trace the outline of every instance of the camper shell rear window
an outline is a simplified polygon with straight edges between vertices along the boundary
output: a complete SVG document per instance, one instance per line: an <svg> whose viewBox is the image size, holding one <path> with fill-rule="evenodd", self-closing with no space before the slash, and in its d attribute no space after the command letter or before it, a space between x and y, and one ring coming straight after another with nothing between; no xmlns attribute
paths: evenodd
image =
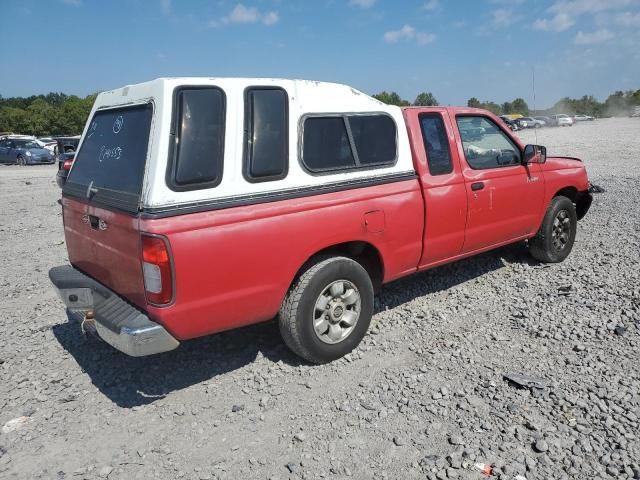
<svg viewBox="0 0 640 480"><path fill-rule="evenodd" d="M139 206L145 169L153 111L153 105L147 104L96 111L90 122L81 146L63 189L64 194L82 198L124 211L137 212Z"/></svg>

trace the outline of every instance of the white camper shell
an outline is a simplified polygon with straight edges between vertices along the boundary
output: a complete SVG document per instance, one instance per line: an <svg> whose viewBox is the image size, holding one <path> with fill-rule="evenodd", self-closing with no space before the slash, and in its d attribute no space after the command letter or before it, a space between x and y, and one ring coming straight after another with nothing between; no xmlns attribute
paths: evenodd
<svg viewBox="0 0 640 480"><path fill-rule="evenodd" d="M147 211L155 214L215 202L236 202L260 196L275 199L297 190L317 187L320 194L323 188L375 178L382 182L414 174L410 147L401 109L384 104L349 86L323 82L266 78L163 78L104 92L98 95L83 133L77 157L65 188L73 195L92 195L108 185L100 185L104 177L119 175L117 171L105 174L112 163L128 178L137 176L128 172L132 147L127 142L146 140L144 128L131 131L129 140L118 143L127 133L130 112L148 120L148 146L133 148L140 164L139 189L131 194L126 188L123 199L118 197L119 187L101 199L108 206L133 211ZM321 147L329 143L328 138L341 143L327 167L314 168L315 155L322 156ZM93 178L90 171L81 180L78 172L74 188L74 170L87 161L83 156L91 158L101 173ZM263 163L253 170L252 157ZM264 150L251 157L257 145ZM191 135L195 143L189 147Z"/></svg>

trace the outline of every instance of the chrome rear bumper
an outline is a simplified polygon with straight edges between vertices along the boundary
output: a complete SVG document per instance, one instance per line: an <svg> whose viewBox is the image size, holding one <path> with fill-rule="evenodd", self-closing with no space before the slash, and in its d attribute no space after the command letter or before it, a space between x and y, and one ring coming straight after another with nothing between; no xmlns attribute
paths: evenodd
<svg viewBox="0 0 640 480"><path fill-rule="evenodd" d="M53 267L49 272L49 276L61 299L69 310L84 312L92 312L97 333L107 343L126 354L136 357L151 355L172 350L179 346L179 342L161 325L150 320L147 315L130 304L106 287L71 266Z"/></svg>

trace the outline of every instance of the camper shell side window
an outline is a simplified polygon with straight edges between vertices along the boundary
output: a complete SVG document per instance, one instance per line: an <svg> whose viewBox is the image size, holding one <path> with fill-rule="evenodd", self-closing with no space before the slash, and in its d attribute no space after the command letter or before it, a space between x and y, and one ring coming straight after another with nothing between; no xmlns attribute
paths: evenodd
<svg viewBox="0 0 640 480"><path fill-rule="evenodd" d="M316 175L389 167L396 164L398 157L398 148L397 127L393 118L385 113L367 112L363 113L312 114L303 116L300 122L299 155L300 163L309 174Z"/></svg>

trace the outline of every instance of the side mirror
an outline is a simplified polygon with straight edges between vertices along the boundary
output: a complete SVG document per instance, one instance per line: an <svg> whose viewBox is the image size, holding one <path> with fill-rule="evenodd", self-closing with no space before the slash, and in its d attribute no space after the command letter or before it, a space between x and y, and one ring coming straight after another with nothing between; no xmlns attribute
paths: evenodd
<svg viewBox="0 0 640 480"><path fill-rule="evenodd" d="M547 150L545 146L535 145L529 144L525 146L523 157L523 162L525 165L535 163L542 164L546 162Z"/></svg>

